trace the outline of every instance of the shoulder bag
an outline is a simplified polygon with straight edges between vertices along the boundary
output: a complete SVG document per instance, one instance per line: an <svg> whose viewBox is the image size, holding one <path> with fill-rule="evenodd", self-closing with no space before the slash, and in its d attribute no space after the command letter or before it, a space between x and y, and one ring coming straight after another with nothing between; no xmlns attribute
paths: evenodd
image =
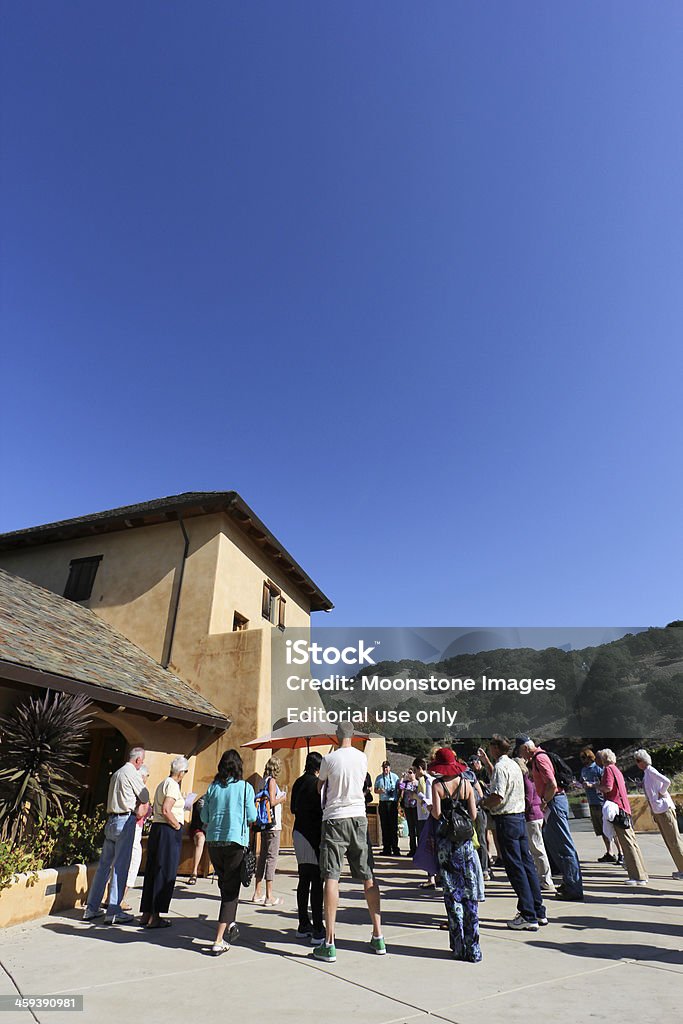
<svg viewBox="0 0 683 1024"><path fill-rule="evenodd" d="M250 843L244 849L244 854L240 868L241 884L246 887L250 887L256 868L256 857ZM247 782L244 780L243 829L247 828L246 813L246 790Z"/></svg>
<svg viewBox="0 0 683 1024"><path fill-rule="evenodd" d="M460 797L463 782L462 777L459 782L458 790L454 796L449 793L442 780L441 784L445 794L442 799L441 834L452 842L456 846L461 846L466 842L472 840L474 833L474 826L466 806Z"/></svg>
<svg viewBox="0 0 683 1024"><path fill-rule="evenodd" d="M613 821L613 825L624 830L628 829L632 827L632 818L624 809L620 808Z"/></svg>

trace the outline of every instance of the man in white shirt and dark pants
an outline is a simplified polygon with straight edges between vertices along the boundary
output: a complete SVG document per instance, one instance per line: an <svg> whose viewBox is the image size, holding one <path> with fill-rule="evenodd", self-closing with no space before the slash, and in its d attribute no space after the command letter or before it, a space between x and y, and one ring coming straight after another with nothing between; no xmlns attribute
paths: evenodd
<svg viewBox="0 0 683 1024"><path fill-rule="evenodd" d="M538 931L539 926L548 923L541 894L539 878L529 849L525 819L525 795L522 771L518 764L508 756L511 746L507 737L495 735L491 738L489 749L494 768L489 787L489 794L482 802L482 806L493 815L496 823L496 832L508 878L518 898L517 916L506 924L510 929Z"/></svg>
<svg viewBox="0 0 683 1024"><path fill-rule="evenodd" d="M113 774L110 781L107 800L108 817L105 826L105 839L99 864L88 894L84 920L89 921L104 915L101 903L110 874L112 874L105 923L110 924L132 923L135 919L133 915L122 911L120 904L125 891L135 835L136 817L136 808L149 802L149 795L144 785L144 778L140 772L145 756L145 748L135 747L130 752L128 762Z"/></svg>
<svg viewBox="0 0 683 1024"><path fill-rule="evenodd" d="M318 789L323 795L323 816L320 852L320 873L324 881L324 901L326 932L325 942L313 949L313 957L324 962L336 962L335 926L339 895L339 883L345 854L348 860L352 877L362 880L372 924L371 949L377 954L384 954L386 949L381 927L379 888L374 878L372 852L368 841L366 807L363 789L368 769L367 759L364 753L352 746L353 727L350 722L339 723L336 733L340 748L322 758L318 781Z"/></svg>

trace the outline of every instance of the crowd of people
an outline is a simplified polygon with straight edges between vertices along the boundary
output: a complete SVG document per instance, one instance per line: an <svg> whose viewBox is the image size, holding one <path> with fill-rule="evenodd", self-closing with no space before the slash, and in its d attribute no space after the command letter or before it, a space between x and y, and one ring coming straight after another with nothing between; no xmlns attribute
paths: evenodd
<svg viewBox="0 0 683 1024"><path fill-rule="evenodd" d="M347 860L352 878L362 883L372 930L369 947L378 956L386 952L373 851L368 832L367 807L377 795L383 856L399 856L399 807L406 822L409 844L407 855L427 875L420 888L442 890L450 949L455 960L480 962L479 908L495 870L502 867L517 900L516 915L506 922L511 930L533 932L548 924L546 900L583 901L583 875L569 824L568 790L576 785L566 761L522 735L513 740L496 734L466 762L450 747L435 748L430 759L417 758L400 778L386 760L373 784L365 754L352 745L353 726L343 722L337 729L338 748L328 754L308 753L303 774L292 786L293 842L298 868L297 900L298 938L310 941L315 960L336 962L335 925L339 900L339 880ZM86 922L103 916L107 924L132 924L136 920L123 898L140 868L142 825L151 819L139 923L146 929L169 928L168 914L176 880L188 801L180 787L189 766L185 757L175 757L152 799L146 787L145 751L137 746L110 780L103 851L83 912ZM254 885L252 902L267 909L283 904L273 891L287 791L278 785L283 762L271 756L259 792L243 777L243 760L236 749L222 754L213 782L192 807L190 830L195 852L188 884L195 884L205 845L218 882L220 905L212 955L224 954L238 937L237 910L242 886ZM612 749L580 751L580 784L587 795L593 829L606 848L598 861L625 867L628 886L648 886L648 874L634 830L626 784ZM648 751L640 749L634 754L652 814L676 868L671 877L683 880L683 846L667 777L655 769ZM260 837L258 857L254 854L254 835ZM106 910L101 903L108 883Z"/></svg>

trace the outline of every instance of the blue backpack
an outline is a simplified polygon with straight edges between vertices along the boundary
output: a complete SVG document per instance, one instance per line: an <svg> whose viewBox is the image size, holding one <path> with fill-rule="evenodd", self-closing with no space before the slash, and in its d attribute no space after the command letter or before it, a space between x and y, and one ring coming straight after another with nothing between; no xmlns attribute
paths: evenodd
<svg viewBox="0 0 683 1024"><path fill-rule="evenodd" d="M271 805L269 791L270 776L264 780L262 788L258 792L255 797L256 811L256 819L253 826L255 831L263 831L272 830L275 824L275 810Z"/></svg>

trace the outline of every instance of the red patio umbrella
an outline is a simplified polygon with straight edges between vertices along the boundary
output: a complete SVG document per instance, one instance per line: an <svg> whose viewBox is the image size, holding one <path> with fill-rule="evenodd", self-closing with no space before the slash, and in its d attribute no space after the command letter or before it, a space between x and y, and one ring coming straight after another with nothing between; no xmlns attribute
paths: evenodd
<svg viewBox="0 0 683 1024"><path fill-rule="evenodd" d="M304 723L293 723L275 730L266 736L257 738L241 745L256 750L266 749L273 750L306 748L308 752L311 746L337 745L336 730L331 727L328 731L314 724L308 725ZM371 734L355 731L352 739L353 745L364 745L371 738Z"/></svg>

